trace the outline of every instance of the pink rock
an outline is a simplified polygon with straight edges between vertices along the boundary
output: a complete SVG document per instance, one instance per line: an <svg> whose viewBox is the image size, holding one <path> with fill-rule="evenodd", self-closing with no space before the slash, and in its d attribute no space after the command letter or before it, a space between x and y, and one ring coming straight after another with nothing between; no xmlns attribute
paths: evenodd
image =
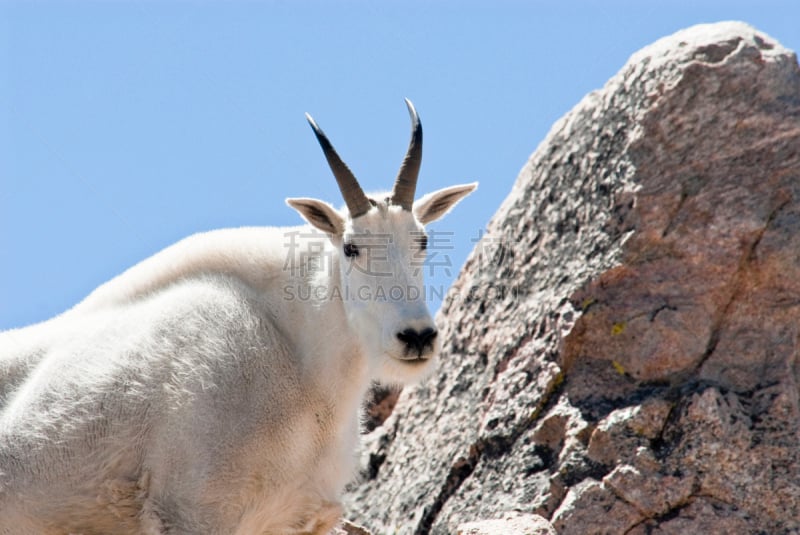
<svg viewBox="0 0 800 535"><path fill-rule="evenodd" d="M640 50L603 88L588 95L554 127L529 160L447 297L439 318L444 345L440 368L427 382L403 391L391 417L368 437L363 479L347 495L348 514L378 533L452 533L471 519L491 519L509 510L544 516L559 533L788 533L800 531L800 111L800 69L795 55L770 37L740 22L690 27Z"/></svg>

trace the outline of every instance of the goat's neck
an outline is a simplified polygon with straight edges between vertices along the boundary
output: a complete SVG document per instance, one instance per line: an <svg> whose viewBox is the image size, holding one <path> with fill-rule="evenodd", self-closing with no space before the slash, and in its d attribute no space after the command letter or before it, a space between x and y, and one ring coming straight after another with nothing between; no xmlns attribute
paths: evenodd
<svg viewBox="0 0 800 535"><path fill-rule="evenodd" d="M271 296L280 295L281 302L276 306L285 311L284 317L289 319L285 327L294 344L308 360L309 368L327 374L329 379L346 369L348 374L363 375L366 383L366 356L359 338L348 321L344 303L347 296L341 284L339 255L333 253L327 238L320 242L320 234L301 234L297 240L295 250L287 254L284 262L282 282L283 286L276 295L275 288L270 289Z"/></svg>

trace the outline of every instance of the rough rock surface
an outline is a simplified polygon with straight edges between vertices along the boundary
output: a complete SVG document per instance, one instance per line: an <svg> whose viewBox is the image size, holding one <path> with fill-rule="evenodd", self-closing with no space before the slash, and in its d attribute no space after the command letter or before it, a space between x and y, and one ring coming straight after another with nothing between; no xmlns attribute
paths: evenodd
<svg viewBox="0 0 800 535"><path fill-rule="evenodd" d="M538 515L515 513L502 515L500 518L466 523L459 526L457 531L457 535L557 535L551 524L545 519Z"/></svg>
<svg viewBox="0 0 800 535"><path fill-rule="evenodd" d="M800 533L800 109L800 76L796 56L769 37L740 22L692 27L640 50L603 89L590 94L556 124L529 161L446 299L439 320L445 345L440 367L426 383L404 390L390 418L366 437L362 478L346 495L348 516L376 533L456 533L460 525L513 511L543 516L558 533Z"/></svg>

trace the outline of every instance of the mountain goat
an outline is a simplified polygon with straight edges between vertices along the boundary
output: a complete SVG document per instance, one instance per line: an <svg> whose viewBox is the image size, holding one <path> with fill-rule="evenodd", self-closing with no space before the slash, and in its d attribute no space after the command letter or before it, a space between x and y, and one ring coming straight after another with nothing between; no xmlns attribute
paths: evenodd
<svg viewBox="0 0 800 535"><path fill-rule="evenodd" d="M414 200L422 148L422 128L413 105L406 100L412 122L412 138L391 194L368 197L311 117L307 116L347 204L341 211L312 197L286 200L310 225L290 228L240 228L197 234L165 249L96 289L77 306L50 321L0 334L0 534L325 534L340 517L339 494L354 470L359 408L371 381L409 382L429 371L442 343L424 300L422 268L426 244L424 225L441 217L476 187L476 183L449 187Z"/></svg>

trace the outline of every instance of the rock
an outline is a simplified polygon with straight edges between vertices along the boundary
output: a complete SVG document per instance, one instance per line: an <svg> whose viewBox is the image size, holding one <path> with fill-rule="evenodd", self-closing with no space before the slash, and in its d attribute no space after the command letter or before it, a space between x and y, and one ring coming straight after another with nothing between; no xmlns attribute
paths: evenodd
<svg viewBox="0 0 800 535"><path fill-rule="evenodd" d="M334 528L333 532L328 535L372 535L369 531L362 527L347 520L342 520L338 526Z"/></svg>
<svg viewBox="0 0 800 535"><path fill-rule="evenodd" d="M508 513L498 519L486 520L466 523L458 526L457 535L556 535L555 531L548 521L540 516L536 515L513 513Z"/></svg>
<svg viewBox="0 0 800 535"><path fill-rule="evenodd" d="M565 535L604 534L610 535L626 533L632 528L638 525L645 519L645 515L630 504L617 498L613 492L605 485L591 478L587 478L578 483L570 489L559 507L553 515L553 524L559 534Z"/></svg>
<svg viewBox="0 0 800 535"><path fill-rule="evenodd" d="M507 511L543 516L558 533L792 533L800 531L800 73L796 56L771 38L740 22L690 27L640 50L604 88L588 95L554 127L529 160L445 300L438 320L445 345L439 368L428 381L402 392L390 417L366 437L362 478L346 493L347 514L377 533L454 533L466 522L495 518Z"/></svg>
<svg viewBox="0 0 800 535"><path fill-rule="evenodd" d="M382 424L392 413L400 394L401 388L394 385L389 386L383 385L375 385L371 388L364 405L364 411L363 426L365 430L370 432Z"/></svg>

